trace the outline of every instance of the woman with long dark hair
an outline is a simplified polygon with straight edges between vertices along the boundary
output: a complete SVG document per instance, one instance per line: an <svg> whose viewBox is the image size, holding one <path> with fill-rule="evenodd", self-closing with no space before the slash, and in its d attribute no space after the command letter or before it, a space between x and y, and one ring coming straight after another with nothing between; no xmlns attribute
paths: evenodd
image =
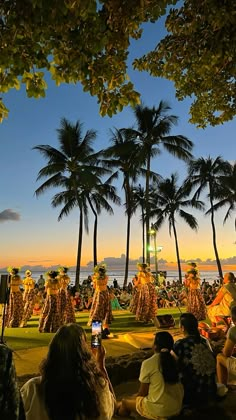
<svg viewBox="0 0 236 420"><path fill-rule="evenodd" d="M41 367L41 377L34 378L30 380L22 387L21 392L24 404L26 416L26 420L88 420L93 419L106 420L110 420L113 415L115 402L111 385L104 366L105 353L102 347L97 354L97 362L88 346L84 330L78 324L69 324L61 327L53 338L50 344L48 354Z"/></svg>
<svg viewBox="0 0 236 420"><path fill-rule="evenodd" d="M198 322L195 316L191 313L183 313L180 317L180 328L184 335L184 338L177 341L174 346L174 351L177 357L181 380L184 387L184 404L191 407L201 406L208 403L208 401L215 398L217 389L216 384L216 361L210 349L207 344L206 340L201 337L198 328Z"/></svg>
<svg viewBox="0 0 236 420"><path fill-rule="evenodd" d="M123 399L118 405L117 414L120 416L126 416L133 412L138 412L140 415L149 419L157 420L161 418L177 415L180 413L182 407L183 393L183 388L178 377L177 363L172 353L174 341L172 335L165 331L163 331L156 334L154 342L154 355L142 363L139 379L141 383L139 391L136 397L132 397L128 399Z"/></svg>

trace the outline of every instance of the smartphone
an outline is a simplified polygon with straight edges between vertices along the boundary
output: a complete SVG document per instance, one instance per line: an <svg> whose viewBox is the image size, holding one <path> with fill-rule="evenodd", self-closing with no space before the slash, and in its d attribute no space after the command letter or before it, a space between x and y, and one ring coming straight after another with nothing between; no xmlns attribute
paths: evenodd
<svg viewBox="0 0 236 420"><path fill-rule="evenodd" d="M102 335L102 322L100 321L94 321L96 320L92 321L92 328L91 343L91 347L93 348L97 348L101 347Z"/></svg>

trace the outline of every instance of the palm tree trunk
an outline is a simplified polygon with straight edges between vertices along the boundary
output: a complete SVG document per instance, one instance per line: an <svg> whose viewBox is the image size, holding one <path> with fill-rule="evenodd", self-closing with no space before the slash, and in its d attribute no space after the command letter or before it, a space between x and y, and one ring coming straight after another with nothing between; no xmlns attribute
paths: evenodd
<svg viewBox="0 0 236 420"><path fill-rule="evenodd" d="M172 224L174 233L175 241L176 252L177 260L178 269L179 277L179 281L181 285L182 283L182 276L180 260L179 250L177 237L177 233L175 225L174 219L172 219Z"/></svg>
<svg viewBox="0 0 236 420"><path fill-rule="evenodd" d="M150 236L149 232L150 228L149 224L150 222L150 218L149 213L150 215L149 202L149 190L150 190L149 186L150 172L150 168L151 158L150 153L147 159L147 166L146 171L147 169L146 176L146 189L145 193L146 203L146 263L150 265Z"/></svg>
<svg viewBox="0 0 236 420"><path fill-rule="evenodd" d="M129 258L130 238L130 234L131 214L131 194L129 182L130 181L126 180L125 187L126 200L127 218L127 226L126 245L126 255L125 270L123 287L126 287L127 285L128 280L129 262Z"/></svg>
<svg viewBox="0 0 236 420"><path fill-rule="evenodd" d="M214 215L213 202L212 195L210 192L211 215L211 221L213 236L213 246L215 254L216 261L218 269L219 276L222 281L223 278L223 274L220 259L218 253L216 241L216 232L214 220Z"/></svg>
<svg viewBox="0 0 236 420"><path fill-rule="evenodd" d="M142 216L141 214L142 220L142 262L145 263L145 227L144 212L143 203L142 206Z"/></svg>
<svg viewBox="0 0 236 420"><path fill-rule="evenodd" d="M80 213L79 228L78 248L77 253L77 257L76 270L75 285L77 291L79 289L80 277L81 255L82 249L83 227L83 214L82 209L80 209Z"/></svg>
<svg viewBox="0 0 236 420"><path fill-rule="evenodd" d="M91 209L94 215L95 221L94 219L94 224L93 241L93 251L94 267L97 265L97 233L98 219L97 212L95 210L89 197L88 196L88 201Z"/></svg>
<svg viewBox="0 0 236 420"><path fill-rule="evenodd" d="M130 239L130 231L131 219L130 212L128 212L127 217L127 229L126 246L126 254L125 271L123 287L126 287L128 282L129 263L129 257Z"/></svg>

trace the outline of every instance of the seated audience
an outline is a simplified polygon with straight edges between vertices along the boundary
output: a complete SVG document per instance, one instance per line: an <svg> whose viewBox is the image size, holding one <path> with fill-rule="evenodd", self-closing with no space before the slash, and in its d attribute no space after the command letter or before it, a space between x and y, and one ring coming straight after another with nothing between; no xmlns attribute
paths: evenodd
<svg viewBox="0 0 236 420"><path fill-rule="evenodd" d="M184 338L177 341L174 346L174 351L177 357L181 380L184 387L184 404L193 408L198 406L206 404L211 400L215 398L217 389L216 382L216 363L213 354L210 350L205 339L201 338L198 328L198 322L195 316L191 313L185 313L180 316L180 328L184 335Z"/></svg>
<svg viewBox="0 0 236 420"><path fill-rule="evenodd" d="M227 338L222 352L217 355L217 374L218 382L227 386L228 382L228 377L230 374L236 376L236 358L232 356L234 352L234 350L236 343L236 305L231 310L231 315L232 321L234 325L230 328L227 334Z"/></svg>
<svg viewBox="0 0 236 420"><path fill-rule="evenodd" d="M22 402L16 379L15 367L13 361L12 352L5 344L0 344L0 420L24 420L25 416Z"/></svg>
<svg viewBox="0 0 236 420"><path fill-rule="evenodd" d="M224 275L223 285L218 292L216 297L213 301L208 307L208 316L213 324L216 324L218 320L218 316L230 316L231 307L236 305L236 290L235 277L232 272L229 272Z"/></svg>
<svg viewBox="0 0 236 420"><path fill-rule="evenodd" d="M114 393L107 374L104 363L105 357L105 353L103 348L97 349L96 358L93 355L86 340L86 336L84 331L78 324L68 324L61 327L54 336L49 346L48 354L41 367L41 376L29 380L21 389L22 396L27 420L77 420L81 419L86 420L94 419L105 420L109 420L113 417L115 402Z"/></svg>
<svg viewBox="0 0 236 420"><path fill-rule="evenodd" d="M112 288L109 291L109 295L111 303L111 306L112 310L121 310L123 309L120 305L117 297L114 292Z"/></svg>
<svg viewBox="0 0 236 420"><path fill-rule="evenodd" d="M154 355L142 363L139 380L141 384L137 396L123 399L121 402L118 402L117 414L120 416L126 416L133 412L139 413L140 415L149 419L154 419L165 418L171 416L178 415L181 411L183 396L183 387L179 381L176 361L171 353L174 343L173 338L168 332L164 331L156 334L154 342Z"/></svg>
<svg viewBox="0 0 236 420"><path fill-rule="evenodd" d="M120 304L123 308L127 308L130 304L131 300L131 296L126 289L123 289L123 290L120 295L119 298L119 302Z"/></svg>

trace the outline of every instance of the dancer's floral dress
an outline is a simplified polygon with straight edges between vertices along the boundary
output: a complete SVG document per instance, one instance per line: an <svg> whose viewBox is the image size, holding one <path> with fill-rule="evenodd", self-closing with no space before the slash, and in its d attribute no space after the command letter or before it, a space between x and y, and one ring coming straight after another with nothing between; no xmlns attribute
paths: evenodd
<svg viewBox="0 0 236 420"><path fill-rule="evenodd" d="M141 264L140 272L137 274L138 280L137 298L135 295L135 305L133 308L133 313L135 313L135 320L140 321L148 322L153 320L157 312L157 297L155 287L154 280L151 274L146 267L143 268Z"/></svg>
<svg viewBox="0 0 236 420"><path fill-rule="evenodd" d="M189 274L186 280L186 285L188 289L187 306L187 312L191 313L196 317L198 321L205 320L207 316L207 311L204 299L201 292L200 287L200 278L195 276L191 274Z"/></svg>
<svg viewBox="0 0 236 420"><path fill-rule="evenodd" d="M59 278L60 283L59 296L59 309L61 320L61 324L73 323L76 321L75 318L75 314L74 309L68 288L68 287L70 283L70 277L66 274L61 274Z"/></svg>
<svg viewBox="0 0 236 420"><path fill-rule="evenodd" d="M59 309L59 296L60 282L58 278L52 278L49 276L45 283L45 287L47 294L45 302L43 307L42 312L39 323L39 332L56 332L61 324L61 319Z"/></svg>
<svg viewBox="0 0 236 420"><path fill-rule="evenodd" d="M19 327L22 319L23 311L23 294L20 289L20 287L22 283L21 277L17 274L12 274L10 277L10 291L9 300L7 305L6 326L7 327Z"/></svg>
<svg viewBox="0 0 236 420"><path fill-rule="evenodd" d="M107 287L108 280L108 276L101 278L98 273L95 273L93 277L93 286L95 290L94 292L92 306L90 311L89 322L88 324L91 325L92 320L99 320L103 322L103 328L107 328L110 323L111 325L112 317L112 313L110 296Z"/></svg>
<svg viewBox="0 0 236 420"><path fill-rule="evenodd" d="M35 302L35 298L36 296L34 286L35 288L35 281L31 276L27 276L23 281L24 290L23 297L23 303L24 307L22 321L20 326L22 327L26 326L28 321L31 317L32 316Z"/></svg>

